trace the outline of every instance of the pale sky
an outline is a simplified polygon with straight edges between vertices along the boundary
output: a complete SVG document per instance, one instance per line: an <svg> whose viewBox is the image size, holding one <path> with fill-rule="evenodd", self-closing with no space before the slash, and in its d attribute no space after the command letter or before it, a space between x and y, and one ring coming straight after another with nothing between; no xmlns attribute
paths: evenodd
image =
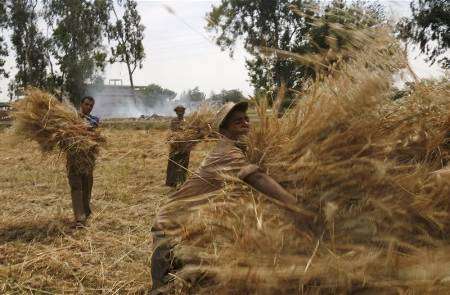
<svg viewBox="0 0 450 295"><path fill-rule="evenodd" d="M253 92L247 81L247 72L244 65L244 53L242 48L238 49L236 56L232 59L227 52L222 52L215 44L212 38L204 28L206 24L205 16L215 1L138 1L138 7L143 23L146 27L144 45L147 56L141 69L135 75L135 85L144 85L155 83L178 92L197 86L208 95L211 90L217 91L224 89L238 88L247 93ZM125 84L129 83L125 65L115 64L107 68L105 72L105 78L122 78ZM169 13L165 5L170 7L174 11L175 15Z"/></svg>
<svg viewBox="0 0 450 295"><path fill-rule="evenodd" d="M222 52L214 43L212 35L208 34L205 29L206 23L205 16L213 4L221 3L218 1L189 1L176 0L172 1L138 1L138 9L146 28L145 33L144 45L146 56L142 69L136 70L134 77L135 85L145 85L156 83L179 93L184 90L197 86L208 95L212 91L218 92L222 89L240 89L246 94L251 94L253 90L248 81L247 71L245 67L245 52L241 45L236 50L234 58L230 58L228 52ZM410 57L411 65L420 77L430 77L439 75L443 72L437 66L431 67L419 57L417 52L413 52ZM122 64L114 64L106 67L104 75L107 84L109 79L122 79L125 86L129 84L126 67ZM387 5L389 11L396 17L409 15L409 0L383 0L379 2ZM2 80L0 84L0 100L6 100L7 85L8 81ZM13 57L10 56L7 65L12 77L14 74L14 66ZM174 11L175 15L168 12L164 6L168 6Z"/></svg>

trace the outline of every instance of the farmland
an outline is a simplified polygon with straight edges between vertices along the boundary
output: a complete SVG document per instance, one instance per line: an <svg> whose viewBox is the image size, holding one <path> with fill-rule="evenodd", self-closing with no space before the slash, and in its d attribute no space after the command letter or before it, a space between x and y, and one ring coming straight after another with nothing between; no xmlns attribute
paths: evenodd
<svg viewBox="0 0 450 295"><path fill-rule="evenodd" d="M73 219L69 187L66 176L64 155L43 156L35 143L17 140L9 128L0 130L1 139L0 150L0 196L3 206L0 215L0 294L34 293L38 294L85 293L91 294L144 293L151 287L150 262L152 242L150 232L151 225L158 207L171 190L163 185L167 160L166 131L157 123L157 128L136 130L135 126L109 127L101 131L107 138L107 144L101 152L94 174L93 213L85 229L79 230L72 229ZM191 167L195 168L208 150L206 146L198 146L191 156Z"/></svg>

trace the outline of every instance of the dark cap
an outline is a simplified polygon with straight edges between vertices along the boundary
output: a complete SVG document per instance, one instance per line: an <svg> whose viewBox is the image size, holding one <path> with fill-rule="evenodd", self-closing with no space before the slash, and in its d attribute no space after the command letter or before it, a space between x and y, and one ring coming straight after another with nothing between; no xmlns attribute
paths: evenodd
<svg viewBox="0 0 450 295"><path fill-rule="evenodd" d="M174 109L175 113L177 110L184 111L186 108L185 107L181 105L177 105Z"/></svg>

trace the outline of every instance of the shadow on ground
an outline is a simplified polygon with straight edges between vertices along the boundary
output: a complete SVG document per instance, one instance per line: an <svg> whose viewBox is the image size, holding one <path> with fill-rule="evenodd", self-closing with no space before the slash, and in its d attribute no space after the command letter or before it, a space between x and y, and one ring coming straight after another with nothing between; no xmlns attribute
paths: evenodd
<svg viewBox="0 0 450 295"><path fill-rule="evenodd" d="M76 230L73 226L73 220L62 218L60 219L41 219L24 222L19 222L0 225L0 242L7 242L20 241L25 242L36 242L43 241L57 237L64 236L72 233Z"/></svg>

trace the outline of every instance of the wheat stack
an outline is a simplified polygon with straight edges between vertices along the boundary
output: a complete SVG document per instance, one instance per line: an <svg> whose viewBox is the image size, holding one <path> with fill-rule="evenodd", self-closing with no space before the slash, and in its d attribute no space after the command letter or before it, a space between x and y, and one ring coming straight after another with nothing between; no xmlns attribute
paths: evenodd
<svg viewBox="0 0 450 295"><path fill-rule="evenodd" d="M308 218L281 209L265 200L257 193L238 181L230 182L225 189L216 193L209 204L198 206L187 222L183 222L183 237L177 237L176 255L184 262L184 267L174 273L175 281L170 287L177 293L191 292L197 294L264 294L381 293L400 293L406 291L422 293L450 292L450 265L449 244L446 237L450 229L450 181L436 176L432 172L448 164L449 146L449 114L450 106L449 83L445 81L432 85L425 83L418 84L410 96L396 102L389 100L392 83L392 73L405 65L406 59L385 27L365 32L355 32L354 37L364 41L364 52L357 46L347 53L352 57L329 75L323 76L310 87L304 99L280 119L266 114L264 106L259 109L261 124L252 130L249 139L249 158L298 198L299 205L314 217Z"/></svg>
<svg viewBox="0 0 450 295"><path fill-rule="evenodd" d="M179 151L190 150L196 145L201 142L209 138L214 138L215 134L212 129L212 123L215 114L213 109L205 104L200 106L198 110L186 117L185 123L180 131L171 132L168 139L168 143L170 144L172 149Z"/></svg>

